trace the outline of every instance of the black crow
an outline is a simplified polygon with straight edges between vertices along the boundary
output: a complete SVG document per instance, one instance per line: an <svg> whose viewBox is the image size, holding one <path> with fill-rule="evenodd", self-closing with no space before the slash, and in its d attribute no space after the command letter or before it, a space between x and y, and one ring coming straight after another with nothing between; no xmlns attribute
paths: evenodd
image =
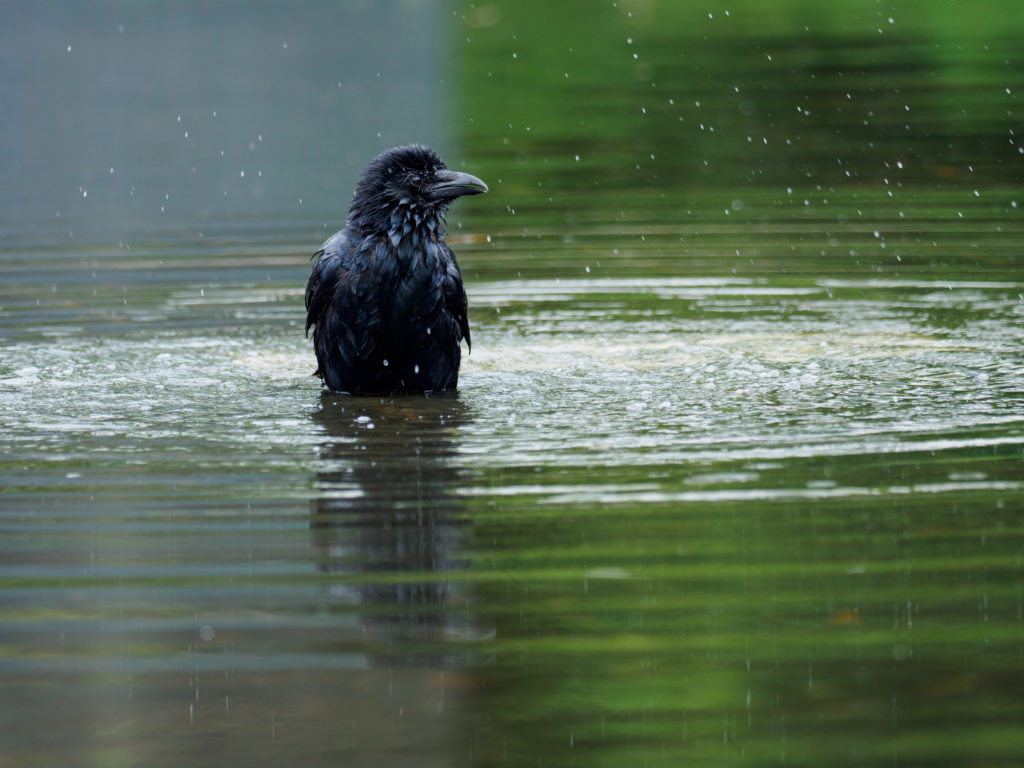
<svg viewBox="0 0 1024 768"><path fill-rule="evenodd" d="M423 145L409 145L386 150L367 166L357 187L344 229L331 236L314 256L315 262L305 291L306 333L314 325L313 342L319 366L317 372L329 390L344 393L449 391L457 386L462 338L470 343L466 295L455 256L444 240L443 214L457 197L487 192L487 185L472 175L448 170L436 153Z"/></svg>

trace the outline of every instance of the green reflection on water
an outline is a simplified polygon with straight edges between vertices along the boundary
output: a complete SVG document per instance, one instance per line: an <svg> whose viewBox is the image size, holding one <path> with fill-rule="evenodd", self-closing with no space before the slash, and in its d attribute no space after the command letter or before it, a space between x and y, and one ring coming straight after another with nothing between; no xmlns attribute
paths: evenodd
<svg viewBox="0 0 1024 768"><path fill-rule="evenodd" d="M474 566L483 605L496 619L495 664L482 672L474 753L485 764L604 765L1010 765L1023 747L1022 656L1020 385L1013 374L992 404L1010 418L1005 427L955 426L957 385L932 387L916 363L905 374L917 383L904 389L894 366L878 359L879 389L830 400L818 383L819 405L776 402L778 422L770 418L771 398L744 405L741 391L713 391L709 408L736 412L748 430L763 415L781 439L800 422L851 436L853 420L877 421L894 393L907 398L906 440L923 415L912 401L947 397L950 423L933 434L954 441L978 437L984 445L895 454L846 452L830 458L702 459L696 465L657 458L683 424L650 425L656 444L624 461L581 438L578 453L552 439L519 466L495 466L471 493L476 540L486 543ZM485 325L562 342L574 322L598 346L618 342L601 331L626 319L713 328L729 306L653 299L652 293L577 293L594 278L748 276L774 285L825 287L825 304L850 302L844 342L881 317L917 332L892 346L956 338L966 327L1015 322L1022 236L1018 94L1024 86L1014 28L1024 21L1019 5L1003 2L974 15L951 3L874 4L742 3L713 8L677 3L492 3L461 6L467 44L459 65L466 150L475 172L492 182L494 209L459 212L473 228L491 233L490 246L470 246L461 263L477 278L556 278L494 301L498 316L475 312ZM731 309L779 328L803 316L812 327L832 312L807 296L751 298ZM948 279L1008 280L1006 304L914 305ZM758 353L818 357L811 327L803 339L763 336ZM602 423L602 405L584 397L580 420ZM682 384L679 400L697 394Z"/></svg>
<svg viewBox="0 0 1024 768"><path fill-rule="evenodd" d="M546 577L497 584L486 603L497 606L498 664L487 676L482 719L521 760L532 754L595 765L664 760L674 764L715 762L864 764L895 759L947 764L1008 760L1019 746L1021 610L1020 514L982 493L953 492L935 497L885 497L875 501L620 505L591 514L585 509L559 508L542 517L527 509L518 524L519 503L502 504L493 516L510 565L526 551L528 568L539 567Z"/></svg>

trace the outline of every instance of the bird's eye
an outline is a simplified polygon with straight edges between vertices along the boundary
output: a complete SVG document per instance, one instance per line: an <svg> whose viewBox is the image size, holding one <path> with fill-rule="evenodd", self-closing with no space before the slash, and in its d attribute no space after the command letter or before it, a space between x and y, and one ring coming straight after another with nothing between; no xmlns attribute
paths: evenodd
<svg viewBox="0 0 1024 768"><path fill-rule="evenodd" d="M418 174L412 174L408 180L414 185L420 185L422 181L422 177Z"/></svg>

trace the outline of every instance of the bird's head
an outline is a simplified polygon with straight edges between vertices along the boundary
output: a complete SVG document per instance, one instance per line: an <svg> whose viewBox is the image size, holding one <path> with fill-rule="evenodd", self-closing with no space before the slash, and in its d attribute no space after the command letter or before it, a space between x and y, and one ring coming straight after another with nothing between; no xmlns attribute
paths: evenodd
<svg viewBox="0 0 1024 768"><path fill-rule="evenodd" d="M448 170L438 155L426 146L413 144L394 148L382 153L367 166L357 187L350 211L350 219L367 228L388 227L396 211L403 209L428 218L441 215L453 201L460 196L480 194L488 191L486 183L469 174Z"/></svg>

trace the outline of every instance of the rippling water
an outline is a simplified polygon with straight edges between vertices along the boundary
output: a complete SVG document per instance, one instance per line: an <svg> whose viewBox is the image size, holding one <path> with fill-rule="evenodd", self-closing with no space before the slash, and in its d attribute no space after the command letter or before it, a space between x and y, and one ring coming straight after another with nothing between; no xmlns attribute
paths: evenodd
<svg viewBox="0 0 1024 768"><path fill-rule="evenodd" d="M962 736L983 727L976 710L1016 701L1022 643L1020 527L1024 284L1007 275L949 279L768 275L670 276L688 249L660 250L656 278L594 274L469 281L475 342L458 395L369 399L322 396L301 326L303 259L278 257L276 245L255 243L256 251L202 267L209 250L192 244L183 279L170 269L123 288L115 283L142 263L159 263L164 244L97 255L95 282L71 283L35 270L5 302L2 382L4 655L10 755L40 749L28 724L43 711L59 716L65 738L44 752L65 760L62 743L127 764L236 756L267 765L313 740L324 758L402 764L414 751L430 749L424 764L513 762L535 753L616 765L639 759L807 762L840 727L850 746L841 762L941 753L870 738L877 727L911 738L943 726ZM467 274L507 244L466 238L459 248ZM999 750L1015 741L1014 703L1004 716L984 717L984 728L1004 728ZM56 247L32 256L56 263L74 261L73 251ZM561 257L587 261L567 243Z"/></svg>
<svg viewBox="0 0 1024 768"><path fill-rule="evenodd" d="M958 51L919 22L896 47L876 27L900 29L904 16L868 18L871 37L763 33L780 18L742 6L680 33L634 4L594 11L593 40L559 21L562 7L525 4L553 23L538 26L507 4L460 10L463 139L492 192L457 207L448 226L468 286L473 342L455 395L350 399L321 392L302 324L308 255L341 220L333 197L285 207L320 161L260 154L287 131L271 123L245 151L266 170L266 187L235 208L241 181L207 185L215 143L188 158L105 171L173 176L191 161L198 181L145 214L133 190L120 219L88 212L84 195L60 215L4 214L0 236L0 765L1016 765L1023 750L1024 622L1024 279L1019 267L1024 199L1013 171L1017 42L975 20ZM211 131L214 117L158 103L143 110L156 124ZM357 103L358 82L331 70L329 84ZM252 24L287 31L286 16L262 9ZM292 76L271 83L251 75L279 97L292 97ZM767 161L747 133L772 129ZM121 35L154 21L136 8ZM951 93L966 100L963 113L939 109ZM835 18L865 21L841 2ZM194 198L195 216L173 205Z"/></svg>

